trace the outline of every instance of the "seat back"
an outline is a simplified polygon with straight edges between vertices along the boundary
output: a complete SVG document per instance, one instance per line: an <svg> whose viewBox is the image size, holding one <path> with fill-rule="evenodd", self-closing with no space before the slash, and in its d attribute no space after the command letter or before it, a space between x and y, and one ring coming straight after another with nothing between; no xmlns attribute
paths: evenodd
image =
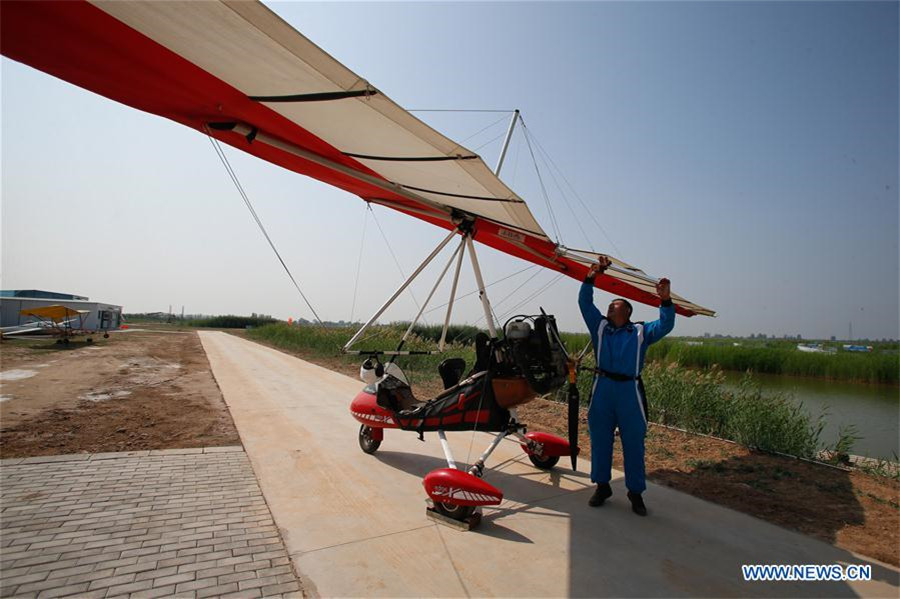
<svg viewBox="0 0 900 599"><path fill-rule="evenodd" d="M472 373L482 372L488 369L490 365L491 347L490 337L482 331L475 335L474 341L476 356L476 360L473 368Z"/></svg>
<svg viewBox="0 0 900 599"><path fill-rule="evenodd" d="M466 364L464 358L449 358L442 361L438 367L439 372L445 389L449 389L459 383L464 373Z"/></svg>

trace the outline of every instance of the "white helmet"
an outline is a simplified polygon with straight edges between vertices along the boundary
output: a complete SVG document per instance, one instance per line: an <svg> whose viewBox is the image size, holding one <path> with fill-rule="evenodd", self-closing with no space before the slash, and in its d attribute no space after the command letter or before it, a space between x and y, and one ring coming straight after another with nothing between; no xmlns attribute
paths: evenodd
<svg viewBox="0 0 900 599"><path fill-rule="evenodd" d="M380 377L376 373L377 363L371 359L367 359L361 366L360 371L360 377L362 381L368 385L374 384Z"/></svg>

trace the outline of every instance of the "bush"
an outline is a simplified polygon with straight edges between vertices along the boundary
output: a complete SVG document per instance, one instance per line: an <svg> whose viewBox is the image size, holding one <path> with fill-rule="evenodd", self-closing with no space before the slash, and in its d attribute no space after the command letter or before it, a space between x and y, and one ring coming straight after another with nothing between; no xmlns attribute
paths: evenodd
<svg viewBox="0 0 900 599"><path fill-rule="evenodd" d="M262 317L227 315L200 319L195 319L187 322L188 326L217 328L240 328L257 327L277 322L274 318L268 317Z"/></svg>
<svg viewBox="0 0 900 599"><path fill-rule="evenodd" d="M761 345L735 346L720 344L689 345L677 339L665 339L650 347L647 353L647 362L659 361L679 364L690 367L709 368L715 365L725 370L744 372L749 370L758 373L814 377L873 383L897 384L900 379L900 362L897 355L889 352L855 353L840 351L834 354L799 352L795 346L785 345L782 341L771 346Z"/></svg>
<svg viewBox="0 0 900 599"><path fill-rule="evenodd" d="M648 397L650 421L729 439L747 446L809 458L815 458L820 449L820 436L825 423L820 419L813 421L802 405L796 405L784 394L763 394L750 375L745 376L734 391L725 387L723 374L716 368L703 371L690 370L673 363L668 364L654 363L645 368L643 376ZM847 444L848 439L842 439L839 443Z"/></svg>
<svg viewBox="0 0 900 599"><path fill-rule="evenodd" d="M687 369L675 363L660 362L647 364L643 374L652 421L733 440L747 446L814 459L820 450L819 441L824 424L821 418L813 421L803 407L794 405L786 395L763 393L748 374L734 391L725 386L723 373L716 367L701 371ZM285 323L274 323L250 330L247 336L309 357L330 358L341 356L340 349L357 330L350 327L290 326ZM475 358L473 346L455 343L443 354L397 357L396 362L405 372L413 384L436 381L438 377L437 365L449 356L463 357L471 368ZM384 350L395 349L409 324L395 323L371 328L353 349ZM440 327L424 327L408 339L404 349L431 351L440 335ZM577 381L582 401L586 405L589 400L593 376L588 370L579 373ZM588 341L587 335L563 333L562 338L571 352L578 354ZM359 364L363 357L347 353L340 358L349 365ZM842 451L848 451L853 436L847 433L838 443ZM582 365L593 368L593 356L589 350ZM558 397L565 397L565 386Z"/></svg>

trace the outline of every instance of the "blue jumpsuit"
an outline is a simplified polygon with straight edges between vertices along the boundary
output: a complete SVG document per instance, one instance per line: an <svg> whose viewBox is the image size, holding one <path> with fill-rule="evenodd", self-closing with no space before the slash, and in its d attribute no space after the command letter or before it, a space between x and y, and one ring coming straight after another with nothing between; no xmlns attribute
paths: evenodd
<svg viewBox="0 0 900 599"><path fill-rule="evenodd" d="M645 490L644 445L647 423L642 393L637 380L615 381L608 376L594 376L588 415L588 421L592 447L591 464L591 480L596 483L609 483L611 475L614 432L617 426L620 430L623 449L626 486L632 493L641 493ZM641 372L648 346L664 337L674 328L675 312L672 302L660 307L660 319L647 323L629 323L621 327L614 327L593 303L593 284L585 280L579 292L579 305L594 347L597 368L629 377L637 377Z"/></svg>

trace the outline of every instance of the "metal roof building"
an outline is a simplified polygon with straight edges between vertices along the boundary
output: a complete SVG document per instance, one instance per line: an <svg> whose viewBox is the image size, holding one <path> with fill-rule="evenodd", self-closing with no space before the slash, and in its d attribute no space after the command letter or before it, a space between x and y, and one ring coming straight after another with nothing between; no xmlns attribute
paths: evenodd
<svg viewBox="0 0 900 599"><path fill-rule="evenodd" d="M22 310L53 305L61 305L77 310L87 310L81 325L84 329L97 330L109 330L118 328L122 322L122 306L103 302L91 301L85 296L40 290L0 290L0 327L6 328L25 324L36 320L32 317L20 315Z"/></svg>

